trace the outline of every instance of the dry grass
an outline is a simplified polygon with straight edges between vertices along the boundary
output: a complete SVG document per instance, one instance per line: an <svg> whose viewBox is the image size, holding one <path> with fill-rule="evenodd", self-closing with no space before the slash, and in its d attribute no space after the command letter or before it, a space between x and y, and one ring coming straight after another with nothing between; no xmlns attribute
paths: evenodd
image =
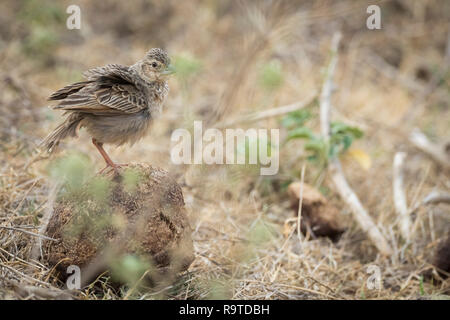
<svg viewBox="0 0 450 320"><path fill-rule="evenodd" d="M81 32L66 30L64 11L69 2L45 2L43 14L36 11L35 1L2 1L0 45L0 299L67 297L63 287L45 261L31 260L30 255L44 213L51 209L53 181L47 172L52 159L40 159L35 150L36 145L57 124L56 113L46 108L45 98L55 89L79 78L82 70L108 63L132 63L151 47L162 46L188 67L185 76L170 80L171 91L162 116L153 126L151 134L133 147L109 148L113 158L125 162L147 162L170 171L181 183L192 226L196 259L187 272L174 284L154 290L146 289L114 288L106 274L85 290L69 294L81 299L187 299L223 298L244 299L402 299L433 298L450 294L449 280L439 282L423 279L438 241L448 235L450 218L448 205L422 206L412 214L411 243L405 243L401 238L392 195L392 165L395 152L407 151L404 182L410 209L433 189L450 190L450 175L408 143L408 134L417 126L433 140L446 142L450 123L449 94L449 54L446 50L450 30L447 1L381 1L383 30L369 31L365 27L367 1L305 1L272 3L227 1L142 1L127 4L119 1L100 3L80 1L83 16ZM193 119L214 121L235 119L242 115L300 101L321 87L333 32L339 28L344 34L335 79L338 88L333 97L333 118L363 128L365 136L351 147L366 151L373 165L367 171L346 154L341 158L347 179L395 252L389 257L382 257L355 222L326 175L305 159L301 141L292 141L280 148L280 173L272 177L261 177L254 168L235 166L176 166L170 163L170 133L178 127L191 128ZM291 224L284 223L296 214L290 209L286 191L286 183L300 179L300 170L306 162L305 181L320 187L328 199L340 209L349 228L336 244L325 238L299 238ZM70 150L88 154L97 171L102 165L86 134L82 132L79 139L66 141L59 156ZM272 60L281 64L281 85L269 88L261 81L262 71ZM379 266L383 285L379 290L368 290L366 283L371 274L366 271L369 265ZM242 125L263 128L280 128L280 116ZM313 104L311 125L319 133L318 107ZM45 10L62 12L63 20L49 18ZM32 34L37 27L41 34ZM281 129L281 139L287 136Z"/></svg>

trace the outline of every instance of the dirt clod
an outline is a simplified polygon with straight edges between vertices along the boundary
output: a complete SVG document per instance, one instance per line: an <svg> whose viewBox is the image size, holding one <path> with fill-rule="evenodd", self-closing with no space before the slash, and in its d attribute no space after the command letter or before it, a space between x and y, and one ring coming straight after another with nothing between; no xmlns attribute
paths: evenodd
<svg viewBox="0 0 450 320"><path fill-rule="evenodd" d="M340 220L338 209L329 203L325 197L317 190L313 187L305 183L303 184L302 215L303 223L301 223L301 230L304 235L307 231L307 225L316 236L325 236L335 240L346 230ZM298 213L301 182L292 182L288 188L288 192L291 202L291 207Z"/></svg>
<svg viewBox="0 0 450 320"><path fill-rule="evenodd" d="M437 269L440 276L444 278L447 278L450 273L450 233L445 240L444 238L441 242L440 242L438 246L432 263Z"/></svg>
<svg viewBox="0 0 450 320"><path fill-rule="evenodd" d="M64 272L69 265L76 265L82 268L87 266L95 259L104 255L106 260L105 267L112 260L124 255L135 255L148 260L155 269L172 269L177 272L186 270L194 259L191 231L187 217L181 188L164 170L145 164L134 164L121 171L119 175L102 175L93 179L100 179L109 186L109 193L104 199L97 196L95 191L89 185L81 191L61 196L54 207L54 213L49 222L46 235L60 241L56 242L47 241L45 245L46 258L49 264ZM131 171L136 178L130 185L127 175Z"/></svg>

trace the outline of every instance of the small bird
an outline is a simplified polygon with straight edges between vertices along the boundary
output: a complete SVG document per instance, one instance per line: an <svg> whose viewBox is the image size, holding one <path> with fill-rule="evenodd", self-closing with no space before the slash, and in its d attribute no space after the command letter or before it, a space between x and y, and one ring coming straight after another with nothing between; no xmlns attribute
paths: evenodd
<svg viewBox="0 0 450 320"><path fill-rule="evenodd" d="M84 126L92 138L92 142L105 160L107 166L102 171L108 168L118 169L121 165L114 163L103 148L103 144L114 144L120 146L127 142L133 144L145 135L152 120L161 112L163 103L169 91L167 76L174 72L168 54L160 48L152 48L141 60L130 66L111 64L86 71L83 75L86 80L68 85L55 92L47 99L60 101L53 109L65 111L65 120L50 134L41 143L50 154L63 138L70 137L77 137L78 130Z"/></svg>

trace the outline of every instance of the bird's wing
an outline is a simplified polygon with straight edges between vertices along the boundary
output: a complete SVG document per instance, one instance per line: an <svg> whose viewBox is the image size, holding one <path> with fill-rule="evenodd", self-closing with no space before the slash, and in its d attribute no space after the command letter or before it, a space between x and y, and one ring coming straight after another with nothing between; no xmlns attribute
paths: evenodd
<svg viewBox="0 0 450 320"><path fill-rule="evenodd" d="M54 93L49 100L60 100L59 104L54 107L54 109L96 114L125 113L135 113L147 108L147 100L145 94L137 89L133 83L128 67L119 65L108 65L89 70L84 75L89 80L70 85L63 88Z"/></svg>
<svg viewBox="0 0 450 320"><path fill-rule="evenodd" d="M84 72L83 75L88 81L95 81L107 78L114 80L117 82L124 82L134 83L130 71L130 67L122 65L116 64L109 64L104 66L91 69Z"/></svg>
<svg viewBox="0 0 450 320"><path fill-rule="evenodd" d="M51 95L48 99L49 100L60 100L64 99L70 95L75 93L79 91L85 87L87 85L93 81L83 81L81 82L77 82L66 86L58 90Z"/></svg>
<svg viewBox="0 0 450 320"><path fill-rule="evenodd" d="M103 86L94 85L93 88L88 86L76 93L70 95L53 108L55 109L71 111L76 111L84 113L102 114L109 113L135 113L143 110L148 106L144 94L138 90L132 85L118 84Z"/></svg>

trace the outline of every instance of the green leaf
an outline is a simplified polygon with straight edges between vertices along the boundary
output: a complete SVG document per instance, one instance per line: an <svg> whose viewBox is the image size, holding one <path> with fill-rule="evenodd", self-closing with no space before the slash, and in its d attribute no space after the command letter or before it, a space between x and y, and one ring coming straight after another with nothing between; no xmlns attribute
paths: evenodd
<svg viewBox="0 0 450 320"><path fill-rule="evenodd" d="M314 140L309 141L304 145L305 150L319 152L323 153L326 147L325 142L321 139L316 139Z"/></svg>
<svg viewBox="0 0 450 320"><path fill-rule="evenodd" d="M339 122L333 122L331 125L330 148L328 155L329 157L333 157L349 149L355 139L361 138L363 136L363 132L359 128L353 127L343 123Z"/></svg>
<svg viewBox="0 0 450 320"><path fill-rule="evenodd" d="M343 138L343 144L344 146L343 151L346 151L351 145L353 141L353 138L349 135L344 135Z"/></svg>
<svg viewBox="0 0 450 320"><path fill-rule="evenodd" d="M360 138L363 136L363 132L359 128L350 126L346 124L339 122L335 122L331 123L331 135L340 134L347 134L351 135L355 138Z"/></svg>
<svg viewBox="0 0 450 320"><path fill-rule="evenodd" d="M329 158L333 158L339 153L339 149L338 145L334 144L332 144L332 146L331 144L328 152L328 156Z"/></svg>
<svg viewBox="0 0 450 320"><path fill-rule="evenodd" d="M281 123L283 127L290 129L294 127L300 127L304 125L306 121L310 119L311 118L311 114L309 111L305 110L298 110L288 114L282 119Z"/></svg>

